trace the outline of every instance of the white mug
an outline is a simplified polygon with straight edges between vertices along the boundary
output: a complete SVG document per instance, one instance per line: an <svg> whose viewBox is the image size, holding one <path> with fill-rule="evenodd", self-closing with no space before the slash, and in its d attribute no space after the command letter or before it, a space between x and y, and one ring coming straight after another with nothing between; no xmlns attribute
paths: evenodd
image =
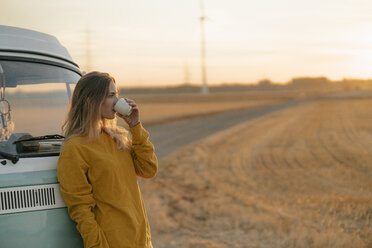
<svg viewBox="0 0 372 248"><path fill-rule="evenodd" d="M132 111L132 107L128 104L126 100L122 98L120 98L114 106L114 110L119 113L125 116L129 116L130 115Z"/></svg>

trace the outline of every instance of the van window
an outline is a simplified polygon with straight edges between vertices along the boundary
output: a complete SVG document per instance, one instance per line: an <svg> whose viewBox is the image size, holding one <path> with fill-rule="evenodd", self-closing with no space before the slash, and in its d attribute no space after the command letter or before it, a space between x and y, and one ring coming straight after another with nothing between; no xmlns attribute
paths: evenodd
<svg viewBox="0 0 372 248"><path fill-rule="evenodd" d="M54 134L61 134L61 126L66 116L68 105L74 86L80 78L79 74L66 68L38 63L14 61L0 61L0 142L6 142L10 139L11 135L15 135L23 133L27 133L33 137ZM5 145L3 143L0 149Z"/></svg>

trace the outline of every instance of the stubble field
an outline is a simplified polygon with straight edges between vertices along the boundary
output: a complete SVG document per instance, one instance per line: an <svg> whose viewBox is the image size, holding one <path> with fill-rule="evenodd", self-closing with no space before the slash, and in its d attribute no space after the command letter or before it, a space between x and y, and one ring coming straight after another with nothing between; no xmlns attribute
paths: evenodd
<svg viewBox="0 0 372 248"><path fill-rule="evenodd" d="M239 125L184 148L170 155L161 161L157 177L151 180L141 180L141 186L151 225L154 247L160 248L177 247L220 247L372 247L372 116L370 112L372 108L372 99L368 97L325 97Z"/></svg>

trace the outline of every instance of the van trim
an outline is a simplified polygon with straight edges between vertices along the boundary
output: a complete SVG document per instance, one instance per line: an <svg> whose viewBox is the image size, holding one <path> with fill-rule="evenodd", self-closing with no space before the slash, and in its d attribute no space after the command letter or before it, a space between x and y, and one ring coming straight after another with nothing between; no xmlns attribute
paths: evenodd
<svg viewBox="0 0 372 248"><path fill-rule="evenodd" d="M82 73L78 68L64 64L47 60L42 59L30 58L24 57L8 56L0 55L0 60L8 61L12 61L29 62L42 64L51 65L63 68L78 73L81 77L82 75Z"/></svg>
<svg viewBox="0 0 372 248"><path fill-rule="evenodd" d="M53 58L62 60L66 62L70 63L79 68L79 66L75 63L72 61L65 58L59 56L53 55L46 53L32 51L26 50L22 50L4 49L0 49L0 52L6 52L19 53L23 53L39 55L51 57Z"/></svg>
<svg viewBox="0 0 372 248"><path fill-rule="evenodd" d="M25 158L21 158L18 162L17 164L7 163L4 165L0 165L0 175L4 174L8 174L26 172L41 171L52 170L56 170L57 168L58 156L53 156L49 157L43 157Z"/></svg>
<svg viewBox="0 0 372 248"><path fill-rule="evenodd" d="M60 208L67 207L63 199L60 191L59 184L45 184L47 185L26 186L20 187L0 188L0 215L7 214L42 210Z"/></svg>

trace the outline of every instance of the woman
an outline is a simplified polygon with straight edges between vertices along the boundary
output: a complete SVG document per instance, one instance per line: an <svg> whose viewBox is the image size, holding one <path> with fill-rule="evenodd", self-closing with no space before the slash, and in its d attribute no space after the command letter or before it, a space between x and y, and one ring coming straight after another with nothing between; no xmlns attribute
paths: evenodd
<svg viewBox="0 0 372 248"><path fill-rule="evenodd" d="M130 116L124 116L114 112L114 105L118 100L115 79L106 73L92 72L83 76L77 84L74 90L67 119L62 128L65 136L65 142L58 161L58 177L63 197L67 205L70 217L77 223L77 227L83 239L85 248L95 247L104 248L109 247L114 248L127 247L144 248L152 247L149 226L140 191L137 182L136 176L147 178L155 176L158 165L153 146L148 139L149 133L141 126L138 107L133 100L126 99L132 109ZM116 126L115 114L124 119L128 126L133 139L129 139L127 131Z"/></svg>

